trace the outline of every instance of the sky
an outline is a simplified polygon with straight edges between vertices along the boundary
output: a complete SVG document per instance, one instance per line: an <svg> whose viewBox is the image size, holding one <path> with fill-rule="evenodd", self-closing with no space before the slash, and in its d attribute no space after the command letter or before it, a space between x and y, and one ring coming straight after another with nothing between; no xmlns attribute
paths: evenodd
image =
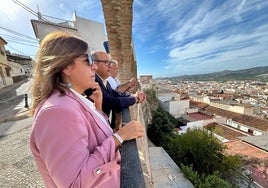
<svg viewBox="0 0 268 188"><path fill-rule="evenodd" d="M132 31L136 57L138 75L151 75L155 78L188 75L202 74L227 70L236 70L264 66L268 66L268 0L262 0L155 0L134 0L133 7L133 23ZM38 48L38 42L35 37L30 20L38 18L18 4L25 5L35 12L39 10L42 14L67 20L71 20L74 10L78 16L105 24L100 0L2 0L0 7L0 36L8 42L5 48L13 53L28 55L34 58Z"/></svg>

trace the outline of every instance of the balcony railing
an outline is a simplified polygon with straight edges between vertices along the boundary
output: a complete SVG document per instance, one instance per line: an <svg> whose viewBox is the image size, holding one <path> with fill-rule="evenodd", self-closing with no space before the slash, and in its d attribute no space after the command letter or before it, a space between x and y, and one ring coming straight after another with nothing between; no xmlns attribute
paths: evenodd
<svg viewBox="0 0 268 188"><path fill-rule="evenodd" d="M121 178L121 188L144 188L146 187L140 160L137 145L136 139L132 139L134 140L127 141L122 144L121 149ZM129 122L131 119L130 112L129 108L126 108L122 110L122 122L125 123Z"/></svg>

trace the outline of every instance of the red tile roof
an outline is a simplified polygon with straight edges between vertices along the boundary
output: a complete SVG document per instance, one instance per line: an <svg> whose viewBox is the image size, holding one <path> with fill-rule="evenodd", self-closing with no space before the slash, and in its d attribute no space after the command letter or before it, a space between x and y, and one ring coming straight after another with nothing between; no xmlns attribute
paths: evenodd
<svg viewBox="0 0 268 188"><path fill-rule="evenodd" d="M190 118L192 118L196 120L203 120L212 119L212 117L208 116L208 115L197 112L195 113L190 113L188 114Z"/></svg>
<svg viewBox="0 0 268 188"><path fill-rule="evenodd" d="M242 124L244 124L257 129L264 131L268 131L268 120L262 119L247 115L245 115L229 111L213 107L208 105L208 104L192 101L190 101L190 104L197 107L202 108L203 108L204 111L209 114L216 114L227 118Z"/></svg>
<svg viewBox="0 0 268 188"><path fill-rule="evenodd" d="M227 151L227 153L234 154L238 154L246 156L250 158L264 159L268 159L268 152L265 151L249 144L240 140L234 140L236 141L232 141L225 143L228 148Z"/></svg>

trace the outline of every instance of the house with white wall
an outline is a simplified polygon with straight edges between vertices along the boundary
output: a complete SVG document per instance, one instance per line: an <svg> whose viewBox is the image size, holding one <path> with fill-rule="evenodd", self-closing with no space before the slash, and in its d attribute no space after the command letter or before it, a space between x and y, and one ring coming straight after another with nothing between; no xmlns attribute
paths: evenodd
<svg viewBox="0 0 268 188"><path fill-rule="evenodd" d="M187 120L187 122L185 126L181 127L180 126L181 130L177 131L177 134L183 134L187 132L188 130L199 129L203 129L203 127L207 125L215 122L215 120L214 118L203 114L198 112L194 112L186 115L183 115L183 118Z"/></svg>
<svg viewBox="0 0 268 188"><path fill-rule="evenodd" d="M251 127L241 123L234 121L231 119L227 119L226 124L229 126L242 131L246 133L249 133L255 136L263 135L267 134L266 132L258 129L254 127Z"/></svg>
<svg viewBox="0 0 268 188"><path fill-rule="evenodd" d="M0 35L0 88L2 88L7 86L13 84L13 80L11 76L11 67L8 65L6 53L5 46L7 43Z"/></svg>
<svg viewBox="0 0 268 188"><path fill-rule="evenodd" d="M31 76L33 67L32 68L33 62L33 61L31 57L23 55L12 53L11 53L7 51L7 54L6 54L9 67L10 67L10 74L12 78L14 83L23 79Z"/></svg>
<svg viewBox="0 0 268 188"><path fill-rule="evenodd" d="M166 111L168 112L176 118L180 117L181 115L186 114L189 108L190 104L190 100L188 99L184 100L180 100L180 95L175 93L164 93L166 94L161 94L157 96L160 103L161 108Z"/></svg>
<svg viewBox="0 0 268 188"><path fill-rule="evenodd" d="M40 41L48 34L54 31L64 31L69 32L75 35L80 37L88 43L91 51L96 50L100 50L105 51L105 49L103 43L108 40L107 39L107 35L105 33L105 29L103 24L95 21L86 19L78 16L74 12L72 21L58 22L59 23L49 21L43 18L40 12L39 14L39 19L37 20L31 20L32 25L36 38L40 39Z"/></svg>

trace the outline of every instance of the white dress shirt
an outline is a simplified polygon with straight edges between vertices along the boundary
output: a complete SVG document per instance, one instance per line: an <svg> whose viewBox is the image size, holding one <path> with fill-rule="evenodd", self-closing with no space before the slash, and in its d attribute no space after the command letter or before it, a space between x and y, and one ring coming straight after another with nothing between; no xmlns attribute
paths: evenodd
<svg viewBox="0 0 268 188"><path fill-rule="evenodd" d="M120 81L116 78L114 78L110 76L107 78L107 79L113 90L116 90L119 85L120 85Z"/></svg>

